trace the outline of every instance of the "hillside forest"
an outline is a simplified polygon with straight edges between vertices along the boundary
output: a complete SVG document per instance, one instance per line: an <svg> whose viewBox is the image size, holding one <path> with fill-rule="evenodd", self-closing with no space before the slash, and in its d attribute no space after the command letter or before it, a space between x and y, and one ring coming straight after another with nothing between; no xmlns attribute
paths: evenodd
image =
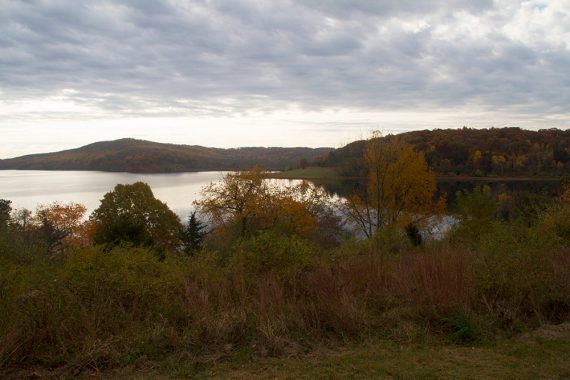
<svg viewBox="0 0 570 380"><path fill-rule="evenodd" d="M439 175L484 176L560 176L570 172L570 130L553 129L534 131L512 128L473 129L465 127L461 129L441 129L416 131L377 138L401 139L423 153L429 166ZM366 177L366 168L362 161L366 140L360 140L349 144L344 147L331 151L326 155L317 159L314 163L319 166L336 167L341 176L352 177Z"/></svg>
<svg viewBox="0 0 570 380"><path fill-rule="evenodd" d="M0 169L35 170L77 170L142 173L173 173L178 172L244 170L256 165L262 165L269 170L283 170L294 167L302 160L310 161L328 152L331 148L283 148L245 147L233 149L209 148L208 147L159 143L128 138L112 141L106 141L94 143L75 149L51 153L36 154L8 159L0 160Z"/></svg>
<svg viewBox="0 0 570 380"><path fill-rule="evenodd" d="M58 152L32 155L0 160L0 169L37 170L89 170L144 173L165 173L195 171L246 170L256 165L271 170L284 170L314 166L335 168L339 176L366 178L367 170L363 160L366 140L356 141L338 149L326 148L273 148L249 147L234 149L209 148L198 146L167 144L131 139L123 139L96 143L75 149ZM415 131L394 135L387 135L381 138L402 140L423 154L429 166L440 176L527 176L559 176L570 172L570 131L554 129L534 131L517 128L503 128L477 129L463 128Z"/></svg>
<svg viewBox="0 0 570 380"><path fill-rule="evenodd" d="M205 373L209 365L236 357L290 357L332 345L362 342L420 345L437 343L474 348L504 339L514 339L541 326L570 322L570 187L568 183L556 198L532 197L516 203L509 194L491 192L485 185L455 194L453 205L436 192L435 170L429 164L441 165L446 160L463 165L461 170L500 170L493 163L494 142L476 146L482 157L460 147L468 136L482 140L487 132L459 131L455 140L444 143L451 132L437 131L426 137L425 151L409 140L416 134L385 138L374 136L362 143L358 158L367 186L345 198L333 197L321 188L305 182L284 186L265 178L267 173L258 168L227 173L224 178L205 187L188 221L183 221L154 195L147 183L120 184L104 196L98 208L87 217L84 205L74 203L39 205L35 211L12 209L10 200L0 200L0 378L21 378L42 371L57 377L89 376L124 368L154 368L183 378ZM567 163L561 152L551 156L547 149L568 149L562 138L540 145L535 135L521 133L520 145L504 146L505 172L517 170L512 158L526 156L523 164L545 173ZM541 139L566 133L547 131L540 134ZM332 164L330 154L323 164Z"/></svg>

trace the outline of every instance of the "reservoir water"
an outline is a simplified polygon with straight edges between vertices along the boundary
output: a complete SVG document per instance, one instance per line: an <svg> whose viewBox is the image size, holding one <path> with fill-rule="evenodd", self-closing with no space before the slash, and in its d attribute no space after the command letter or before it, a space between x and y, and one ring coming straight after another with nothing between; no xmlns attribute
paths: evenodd
<svg viewBox="0 0 570 380"><path fill-rule="evenodd" d="M190 213L192 209L192 202L200 196L200 189L211 182L219 180L223 177L224 172L201 172L191 173L157 174L116 173L84 171L36 171L2 170L0 174L0 199L12 200L12 209L26 208L32 211L40 204L47 204L57 201L64 203L73 202L80 203L88 207L87 215L97 208L105 193L112 191L116 184L129 184L139 181L148 183L151 187L156 198L164 202L184 220Z"/></svg>
<svg viewBox="0 0 570 380"><path fill-rule="evenodd" d="M0 199L12 200L12 209L26 208L32 211L40 204L47 204L57 201L64 203L73 202L81 203L87 207L87 216L98 207L103 196L118 184L129 184L139 181L149 183L156 198L164 202L185 221L193 208L192 202L200 197L200 192L203 187L222 178L225 172L209 172L150 174L120 173L85 171L45 171L23 170L0 170ZM438 181L438 193L445 195L449 205L453 205L455 192L459 190L472 191L475 186L489 185L496 193L506 192L511 194L523 192L554 195L560 188L560 181L485 181ZM339 197L345 197L351 194L358 183L353 180L345 181L311 181L316 185L324 187L329 193ZM298 180L272 180L288 184L298 183Z"/></svg>

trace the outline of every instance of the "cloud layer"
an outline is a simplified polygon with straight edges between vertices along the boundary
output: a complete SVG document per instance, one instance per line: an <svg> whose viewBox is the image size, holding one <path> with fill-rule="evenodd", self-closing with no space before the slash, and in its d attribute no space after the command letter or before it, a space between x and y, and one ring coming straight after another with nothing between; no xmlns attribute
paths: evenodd
<svg viewBox="0 0 570 380"><path fill-rule="evenodd" d="M202 117L228 117L272 113L282 109L319 110L349 109L358 112L473 110L540 117L558 115L557 119L567 124L570 111L570 0L530 1L493 0L403 1L335 0L226 0L127 0L123 1L21 0L0 0L0 116L5 121L115 117L181 116Z"/></svg>

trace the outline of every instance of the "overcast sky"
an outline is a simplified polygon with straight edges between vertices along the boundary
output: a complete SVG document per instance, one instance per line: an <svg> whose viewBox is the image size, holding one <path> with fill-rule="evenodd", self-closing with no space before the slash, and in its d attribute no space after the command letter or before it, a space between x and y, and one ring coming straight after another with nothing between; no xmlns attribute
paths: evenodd
<svg viewBox="0 0 570 380"><path fill-rule="evenodd" d="M0 158L70 148L96 141L132 137L157 141L223 147L250 146L340 146L377 129L390 133L419 129L470 127L515 126L532 129L570 127L570 0L531 1L491 0L406 1L396 0L198 0L194 1L160 0L99 1L53 0L0 0Z"/></svg>

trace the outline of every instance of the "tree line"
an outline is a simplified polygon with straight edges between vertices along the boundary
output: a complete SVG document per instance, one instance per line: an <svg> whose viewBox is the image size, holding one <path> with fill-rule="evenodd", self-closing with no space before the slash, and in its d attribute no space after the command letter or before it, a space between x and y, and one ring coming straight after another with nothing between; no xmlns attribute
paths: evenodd
<svg viewBox="0 0 570 380"><path fill-rule="evenodd" d="M110 248L127 243L136 246L151 247L161 255L167 252L191 254L201 248L206 241L210 246L230 245L237 241L246 239L262 231L270 231L311 240L323 246L335 246L351 236L370 239L386 228L393 228L407 235L413 244L419 245L433 226L437 224L447 210L445 194L436 196L436 171L431 168L425 153L408 142L410 136L403 135L383 137L375 132L363 145L358 169L367 180L365 186L355 187L354 192L345 198L332 197L323 188L304 182L294 185L283 185L267 179L267 171L258 167L245 171L229 172L221 181L213 182L202 189L201 198L193 203L195 210L185 224L165 203L155 198L150 187L146 183L119 184L110 192L105 194L98 208L86 219L86 207L77 203L40 205L34 214L28 210L17 210L11 213L10 201L2 200L0 204L0 225L44 241L49 252L62 252L68 247L85 247L91 245L102 245ZM503 215L515 215L521 208L515 205L529 201L514 199L508 194L499 194L497 201ZM469 195L461 193L455 196L460 200ZM476 202L478 189L473 195Z"/></svg>
<svg viewBox="0 0 570 380"><path fill-rule="evenodd" d="M152 247L158 252L191 253L200 247L206 235L206 224L210 233L209 240L229 242L246 238L260 231L269 230L313 240L330 247L339 243L343 236L356 232L367 237L390 224L415 229L428 217L441 213L445 206L445 199L434 200L435 178L423 155L400 139L382 140L374 136L367 144L364 157L369 179L367 189L344 200L334 199L323 189L305 182L286 186L267 179L267 172L260 168L228 173L221 181L212 183L202 189L201 198L194 202L195 211L185 225L163 202L155 198L150 187L146 183L119 184L104 196L98 208L86 219L84 206L77 203L40 205L33 216L29 210L20 210L10 215L10 201L3 200L2 224L45 241L49 252L63 251L68 246L84 247L91 244L112 247L125 243L137 246Z"/></svg>
<svg viewBox="0 0 570 380"><path fill-rule="evenodd" d="M121 139L113 141L98 142L75 149L51 153L29 155L10 159L0 160L0 169L37 170L91 170L115 172L154 173L165 173L216 170L246 170L253 166L262 164L270 170L284 170L294 166L302 159L311 160L328 152L331 148L311 148L247 147L232 149L211 148L199 146L168 144L132 139Z"/></svg>
<svg viewBox="0 0 570 380"><path fill-rule="evenodd" d="M551 129L535 131L514 128L464 129L439 129L408 132L394 136L390 135L378 138L390 139L395 138L402 140L424 154L427 164L440 175L495 176L508 176L565 175L570 169L570 131ZM314 165L337 167L340 174L344 176L363 177L367 174L362 156L367 142L362 140L351 143L342 148L330 152L314 161Z"/></svg>

